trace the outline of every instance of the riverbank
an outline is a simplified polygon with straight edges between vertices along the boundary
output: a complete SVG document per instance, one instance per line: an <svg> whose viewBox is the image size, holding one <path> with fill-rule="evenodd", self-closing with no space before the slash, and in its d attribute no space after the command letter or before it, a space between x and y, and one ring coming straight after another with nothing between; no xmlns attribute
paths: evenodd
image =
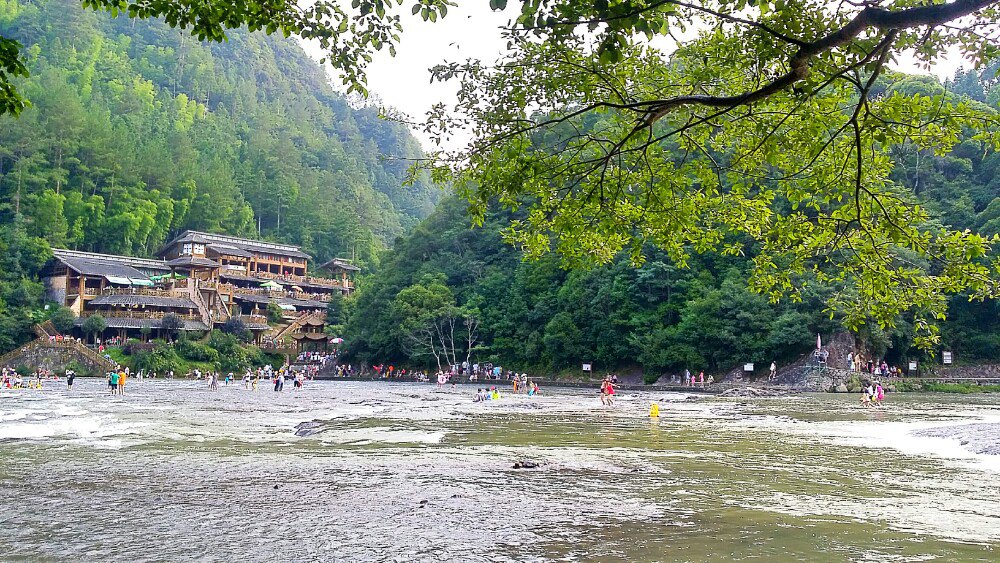
<svg viewBox="0 0 1000 563"><path fill-rule="evenodd" d="M943 382L939 380L931 381L908 380L899 382L894 384L895 390L901 392L924 392L965 394L986 393L1000 393L1000 384L987 384L960 382Z"/></svg>

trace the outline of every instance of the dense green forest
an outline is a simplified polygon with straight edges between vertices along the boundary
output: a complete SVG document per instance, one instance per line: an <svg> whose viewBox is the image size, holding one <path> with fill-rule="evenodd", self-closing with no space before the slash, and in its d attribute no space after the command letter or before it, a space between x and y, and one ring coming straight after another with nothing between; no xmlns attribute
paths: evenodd
<svg viewBox="0 0 1000 563"><path fill-rule="evenodd" d="M318 259L351 254L368 267L357 295L336 305L330 320L343 330L352 360L427 365L472 359L521 368L571 370L587 360L600 370L637 367L652 375L690 369L726 370L746 360L762 364L795 357L814 345L816 334L841 331L839 319L825 310L834 288L810 282L799 301L771 302L747 289L751 243L742 257L700 253L683 269L653 247L645 249L645 263L635 268L624 256L607 267L568 271L552 256L529 262L499 234L517 215L494 210L482 227L471 228L464 201L451 196L438 203L438 192L423 180L404 188L405 159L419 154L419 146L401 125L379 119L374 110L353 107L328 86L324 73L294 42L236 30L225 44L204 44L158 22L137 21L84 11L69 0L0 0L0 33L25 45L32 75L20 85L34 105L18 118L0 117L0 352L30 338L30 324L45 316L37 274L53 245L102 252L150 254L171 234L189 228L261 237L300 244ZM896 184L916 194L941 224L991 234L1000 233L1000 155L981 142L965 140L946 156L904 145L891 148ZM950 318L942 327L942 345L963 361L1000 360L1000 316L995 302L980 303L953 298ZM964 72L943 84L932 78L885 73L871 92L967 98L996 109L1000 101L994 64L978 72ZM914 353L909 318L901 317L891 329L868 325L861 335L875 351L897 361Z"/></svg>
<svg viewBox="0 0 1000 563"><path fill-rule="evenodd" d="M502 242L499 233L514 216L493 212L482 228L470 229L464 204L448 198L436 212L385 256L379 273L368 279L356 302L347 330L353 356L359 360L427 363L464 361L471 340L475 358L520 368L578 370L581 362L594 362L598 370L637 367L652 375L682 372L684 368L726 371L747 360L763 365L796 357L815 346L816 334L843 330L836 315L831 320L826 301L834 289L814 282L806 287L801 303L784 300L774 304L747 289L752 246L743 257L700 254L685 268L679 268L655 248L645 248L646 263L635 269L624 256L610 266L583 271L561 269L555 257L525 263L518 252ZM966 140L945 156L907 146L893 147L894 181L915 193L942 224L992 235L1000 231L1000 155L982 143ZM1000 310L995 302L972 302L957 296L950 305L951 317L942 327L941 348L952 350L961 361L979 361L1000 359ZM978 73L962 73L944 85L933 78L889 73L874 87L875 95L887 92L955 98L965 96L996 108L1000 98L1000 88L994 88L996 64ZM875 353L896 361L922 353L912 348L912 317L900 317L895 326L882 329L870 322L859 335ZM475 329L475 338L468 338L470 323Z"/></svg>
<svg viewBox="0 0 1000 563"><path fill-rule="evenodd" d="M52 245L88 250L132 254L153 253L169 234L186 228L274 238L299 244L319 259L356 252L364 260L432 210L438 193L421 180L413 187L403 187L407 158L419 155L419 146L402 125L379 119L375 109L356 109L330 88L321 66L310 60L295 41L234 30L226 43L201 43L161 22L137 20L86 11L71 0L11 0L0 3L0 34L24 44L32 77L18 85L34 105L19 118L0 119L0 193L5 223L20 213L30 235L44 238Z"/></svg>
<svg viewBox="0 0 1000 563"><path fill-rule="evenodd" d="M298 243L319 262L334 256L355 256L362 265L374 265L378 251L430 213L442 193L420 177L414 186L404 186L408 159L420 155L420 146L403 125L381 119L375 109L354 107L332 89L322 68L308 57L296 41L236 29L225 43L203 43L158 21L135 20L84 10L77 0L0 0L0 35L22 43L31 75L17 84L33 105L18 117L0 116L0 335L0 351L28 338L31 315L40 305L40 287L30 282L50 247L139 255L153 254L168 237L186 228Z"/></svg>

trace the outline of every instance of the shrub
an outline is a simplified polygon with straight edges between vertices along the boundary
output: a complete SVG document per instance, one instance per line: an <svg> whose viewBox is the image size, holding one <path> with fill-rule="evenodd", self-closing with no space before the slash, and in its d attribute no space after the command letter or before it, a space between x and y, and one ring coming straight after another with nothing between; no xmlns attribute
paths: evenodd
<svg viewBox="0 0 1000 563"><path fill-rule="evenodd" d="M180 340L174 345L174 349L182 358L193 361L218 362L220 356L219 351L212 347L201 343L189 340Z"/></svg>
<svg viewBox="0 0 1000 563"><path fill-rule="evenodd" d="M235 336L235 337L244 342L249 342L253 336L242 320L238 318L231 318L222 325L221 330L224 333Z"/></svg>
<svg viewBox="0 0 1000 563"><path fill-rule="evenodd" d="M268 322L273 324L280 323L283 319L284 312L278 304L274 302L269 302L266 309L266 317Z"/></svg>
<svg viewBox="0 0 1000 563"><path fill-rule="evenodd" d="M67 307L57 307L52 313L49 319L57 330L62 333L68 332L74 327L75 316L71 309Z"/></svg>
<svg viewBox="0 0 1000 563"><path fill-rule="evenodd" d="M160 345L151 350L143 350L136 353L133 357L133 364L135 369L139 369L161 373L171 370L178 370L181 362L180 358L171 346L164 345Z"/></svg>
<svg viewBox="0 0 1000 563"><path fill-rule="evenodd" d="M105 319L100 315L93 315L86 318L82 326L82 330L92 339L97 334L102 333L107 327Z"/></svg>
<svg viewBox="0 0 1000 563"><path fill-rule="evenodd" d="M178 315L171 313L164 315L161 321L161 329L166 337L169 339L173 339L184 326L184 321Z"/></svg>

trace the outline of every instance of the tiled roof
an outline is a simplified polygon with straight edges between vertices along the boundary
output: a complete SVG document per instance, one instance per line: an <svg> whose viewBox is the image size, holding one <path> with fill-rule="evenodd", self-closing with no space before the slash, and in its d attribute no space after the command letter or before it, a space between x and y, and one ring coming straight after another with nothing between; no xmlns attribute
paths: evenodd
<svg viewBox="0 0 1000 563"><path fill-rule="evenodd" d="M107 328L149 328L156 329L161 327L161 319L129 318L123 317L104 316ZM184 320L184 325L182 330L193 330L204 331L208 330L208 326L200 321L190 320ZM74 324L81 327L86 318L76 318Z"/></svg>
<svg viewBox="0 0 1000 563"><path fill-rule="evenodd" d="M257 303L268 303L277 300L264 295L242 294L236 293L233 295L234 299L248 302Z"/></svg>
<svg viewBox="0 0 1000 563"><path fill-rule="evenodd" d="M226 278L232 279L240 281L245 281L252 282L261 283L265 280L254 277L241 274L236 274L226 270L222 269L220 272L220 276Z"/></svg>
<svg viewBox="0 0 1000 563"><path fill-rule="evenodd" d="M189 230L184 232L164 246L164 250L178 243L189 242L207 244L222 244L235 247L246 251L304 258L312 258L307 254L303 253L298 246L247 239L225 235L207 233Z"/></svg>
<svg viewBox="0 0 1000 563"><path fill-rule="evenodd" d="M328 304L320 301L288 298L282 298L278 300L279 304L291 305L300 308L306 308L327 309Z"/></svg>
<svg viewBox="0 0 1000 563"><path fill-rule="evenodd" d="M197 305L188 298L141 295L126 295L108 295L100 296L89 302L93 305L120 306L146 306L168 308L177 308L198 309Z"/></svg>
<svg viewBox="0 0 1000 563"><path fill-rule="evenodd" d="M54 259L64 264L69 268L83 275L92 276L107 276L146 280L148 276L136 268L168 272L169 268L163 261L121 256L116 256L59 249L53 249Z"/></svg>
<svg viewBox="0 0 1000 563"><path fill-rule="evenodd" d="M340 258L335 258L321 265L320 268L324 268L333 270L338 269L342 269L350 271L360 271L360 268L350 263L348 260Z"/></svg>
<svg viewBox="0 0 1000 563"><path fill-rule="evenodd" d="M210 259L190 256L182 256L166 262L167 266L184 267L196 266L216 268L220 267L220 263Z"/></svg>
<svg viewBox="0 0 1000 563"><path fill-rule="evenodd" d="M224 244L208 244L208 248L222 255L249 258L253 255L251 253L232 245Z"/></svg>

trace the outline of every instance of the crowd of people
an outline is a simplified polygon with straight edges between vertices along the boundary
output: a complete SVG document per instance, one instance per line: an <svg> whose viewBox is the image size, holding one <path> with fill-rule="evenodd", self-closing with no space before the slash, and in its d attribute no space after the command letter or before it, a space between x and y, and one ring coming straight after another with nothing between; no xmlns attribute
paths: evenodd
<svg viewBox="0 0 1000 563"><path fill-rule="evenodd" d="M904 374L902 369L896 366L889 366L885 360L873 360L870 358L865 358L862 353L849 352L847 358L848 370L858 373L866 373L871 376L876 377L902 377Z"/></svg>
<svg viewBox="0 0 1000 563"><path fill-rule="evenodd" d="M56 380L59 378L49 370L42 369L38 369L24 377L14 369L5 367L0 372L0 388L11 389L41 389L43 380Z"/></svg>
<svg viewBox="0 0 1000 563"><path fill-rule="evenodd" d="M336 349L331 352L326 352L310 351L299 353L296 360L296 363L300 363L317 364L320 368L325 367L328 363L335 362L339 356L339 350Z"/></svg>

